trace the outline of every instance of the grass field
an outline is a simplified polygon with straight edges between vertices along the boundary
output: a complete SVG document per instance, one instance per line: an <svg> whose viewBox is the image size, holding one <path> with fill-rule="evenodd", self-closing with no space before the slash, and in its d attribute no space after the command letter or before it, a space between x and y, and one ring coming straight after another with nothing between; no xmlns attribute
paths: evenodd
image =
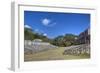
<svg viewBox="0 0 100 73"><path fill-rule="evenodd" d="M57 49L53 49L45 51L40 52L33 54L26 54L28 55L24 54L24 61L39 61L52 60L65 60L78 59L86 59L90 58L90 55L84 54L83 56L83 54L78 56L70 55L63 55L64 49L64 47L61 47Z"/></svg>

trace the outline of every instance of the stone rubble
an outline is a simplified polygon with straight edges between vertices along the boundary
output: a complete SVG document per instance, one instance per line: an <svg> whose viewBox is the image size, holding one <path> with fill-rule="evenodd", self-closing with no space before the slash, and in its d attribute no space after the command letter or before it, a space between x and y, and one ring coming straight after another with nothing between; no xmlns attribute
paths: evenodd
<svg viewBox="0 0 100 73"><path fill-rule="evenodd" d="M75 55L86 54L90 54L90 44L80 44L82 45L78 45L67 47L66 46L64 53L62 54L67 55Z"/></svg>

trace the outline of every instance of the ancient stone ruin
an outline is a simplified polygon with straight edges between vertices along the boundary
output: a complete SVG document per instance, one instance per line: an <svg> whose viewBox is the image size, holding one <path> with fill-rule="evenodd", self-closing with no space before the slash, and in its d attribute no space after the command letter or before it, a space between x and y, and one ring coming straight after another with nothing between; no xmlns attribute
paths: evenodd
<svg viewBox="0 0 100 73"><path fill-rule="evenodd" d="M76 41L80 43L80 45L76 45L68 47L66 47L64 53L62 54L67 55L75 55L86 54L90 54L90 28L87 29L81 33L79 35Z"/></svg>
<svg viewBox="0 0 100 73"><path fill-rule="evenodd" d="M46 42L42 42L42 40L38 39L36 39L32 41L29 40L25 40L24 45L24 53L26 54L30 54L31 52L31 54L39 52L44 51L51 49L56 49L58 47Z"/></svg>
<svg viewBox="0 0 100 73"><path fill-rule="evenodd" d="M88 44L81 44L83 45L78 45L74 46L66 47L64 53L62 54L67 55L75 55L86 54L90 54L90 45Z"/></svg>

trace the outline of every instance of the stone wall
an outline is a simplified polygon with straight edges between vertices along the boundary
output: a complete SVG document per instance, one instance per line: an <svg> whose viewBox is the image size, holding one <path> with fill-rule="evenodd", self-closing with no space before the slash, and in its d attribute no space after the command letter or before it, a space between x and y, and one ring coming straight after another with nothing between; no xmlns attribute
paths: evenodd
<svg viewBox="0 0 100 73"><path fill-rule="evenodd" d="M27 45L29 44L26 45L25 43L24 48L24 53L26 54L30 54L39 52L44 51L51 49L55 49L59 47L53 45L49 43L44 43L40 42L42 43L37 42L37 43L34 42L30 45L31 44Z"/></svg>
<svg viewBox="0 0 100 73"><path fill-rule="evenodd" d="M88 44L81 44L83 45L78 45L74 46L66 47L64 53L62 54L67 55L75 55L86 54L90 54L90 45Z"/></svg>
<svg viewBox="0 0 100 73"><path fill-rule="evenodd" d="M85 31L79 34L78 39L77 41L82 44L90 43L90 29L86 29Z"/></svg>

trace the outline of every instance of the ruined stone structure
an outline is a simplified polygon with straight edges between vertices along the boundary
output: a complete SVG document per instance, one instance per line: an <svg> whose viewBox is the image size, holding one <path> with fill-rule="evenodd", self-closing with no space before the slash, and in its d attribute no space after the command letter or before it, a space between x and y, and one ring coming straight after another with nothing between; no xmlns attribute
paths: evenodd
<svg viewBox="0 0 100 73"><path fill-rule="evenodd" d="M64 53L62 54L67 55L77 55L77 56L81 54L90 54L90 45L88 44L81 44L83 45L78 45L67 47L65 49Z"/></svg>
<svg viewBox="0 0 100 73"><path fill-rule="evenodd" d="M89 28L87 29L83 32L79 34L78 41L80 44L84 44L88 43L89 45L90 41L90 29Z"/></svg>
<svg viewBox="0 0 100 73"><path fill-rule="evenodd" d="M23 41L25 42L24 45L24 53L27 54L31 54L39 52L44 51L51 49L55 49L59 47L49 44L51 43L46 42L42 42L42 40L40 39L36 39L32 41L28 40Z"/></svg>
<svg viewBox="0 0 100 73"><path fill-rule="evenodd" d="M67 47L66 48L63 54L66 55L75 55L86 54L90 54L90 29L89 28L87 29L81 33L79 35L77 39L76 38L77 43L78 41L80 45L78 45Z"/></svg>

